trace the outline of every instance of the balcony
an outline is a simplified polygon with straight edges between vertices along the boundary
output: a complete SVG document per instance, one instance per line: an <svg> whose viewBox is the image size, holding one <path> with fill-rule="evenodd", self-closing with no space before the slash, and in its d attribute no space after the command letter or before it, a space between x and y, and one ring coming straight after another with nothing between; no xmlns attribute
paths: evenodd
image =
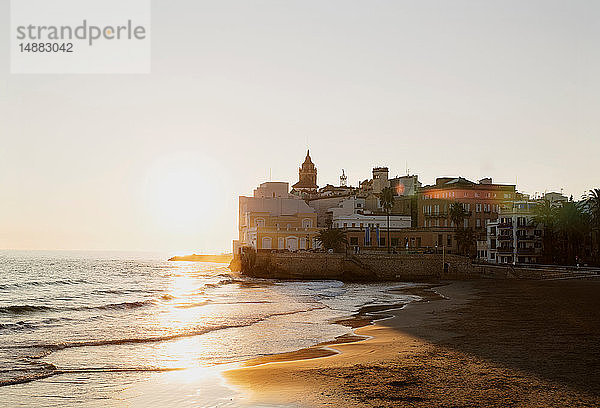
<svg viewBox="0 0 600 408"><path fill-rule="evenodd" d="M437 212L439 213L435 213L425 214L426 219L427 218L446 218L448 217L448 213L446 212Z"/></svg>
<svg viewBox="0 0 600 408"><path fill-rule="evenodd" d="M498 228L512 228L513 225L512 222L506 222L504 223L500 223L498 224Z"/></svg>
<svg viewBox="0 0 600 408"><path fill-rule="evenodd" d="M535 240L535 236L531 235L517 235L517 240L520 241L533 241Z"/></svg>
<svg viewBox="0 0 600 408"><path fill-rule="evenodd" d="M514 247L510 246L511 247L498 247L497 250L498 253L502 253L506 254L507 253L512 254L514 250Z"/></svg>
<svg viewBox="0 0 600 408"><path fill-rule="evenodd" d="M520 255L532 255L536 253L535 248L531 247L527 247L529 248L517 248L517 254Z"/></svg>
<svg viewBox="0 0 600 408"><path fill-rule="evenodd" d="M503 235L498 235L497 238L500 241L511 241L513 240L513 236L512 235L508 235L502 234Z"/></svg>

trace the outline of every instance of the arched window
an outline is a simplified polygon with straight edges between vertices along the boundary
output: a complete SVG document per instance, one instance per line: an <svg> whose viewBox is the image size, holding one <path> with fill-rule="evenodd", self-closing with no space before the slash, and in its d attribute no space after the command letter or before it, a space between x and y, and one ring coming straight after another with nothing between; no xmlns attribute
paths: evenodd
<svg viewBox="0 0 600 408"><path fill-rule="evenodd" d="M291 251L296 251L298 248L298 238L296 237L291 236L286 238L286 249L287 249Z"/></svg>
<svg viewBox="0 0 600 408"><path fill-rule="evenodd" d="M256 218L255 221L255 225L259 227L263 227L265 226L265 222L264 218Z"/></svg>
<svg viewBox="0 0 600 408"><path fill-rule="evenodd" d="M312 219L308 218L306 218L302 220L302 227L305 228L312 228Z"/></svg>
<svg viewBox="0 0 600 408"><path fill-rule="evenodd" d="M262 240L262 249L271 249L272 244L272 240L271 237L263 237Z"/></svg>

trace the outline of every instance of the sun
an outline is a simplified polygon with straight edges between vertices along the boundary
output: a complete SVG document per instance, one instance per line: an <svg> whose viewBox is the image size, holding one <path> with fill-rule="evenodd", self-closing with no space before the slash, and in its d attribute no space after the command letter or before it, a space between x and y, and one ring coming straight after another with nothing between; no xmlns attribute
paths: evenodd
<svg viewBox="0 0 600 408"><path fill-rule="evenodd" d="M153 220L158 224L172 230L179 230L187 228L199 229L210 220L211 212L216 210L215 198L218 194L219 188L213 179L214 173L208 164L200 158L187 154L180 154L166 157L156 161L150 166L146 178L144 196L144 204Z"/></svg>

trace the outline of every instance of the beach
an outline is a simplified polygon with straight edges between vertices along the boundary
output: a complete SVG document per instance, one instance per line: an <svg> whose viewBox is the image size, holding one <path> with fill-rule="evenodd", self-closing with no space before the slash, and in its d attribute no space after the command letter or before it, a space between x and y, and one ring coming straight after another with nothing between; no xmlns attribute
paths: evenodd
<svg viewBox="0 0 600 408"><path fill-rule="evenodd" d="M422 407L465 407L470 406L507 407L596 407L600 405L600 280L560 280L554 281L484 280L452 283L431 287L424 301L411 303L400 309L392 311L393 317L355 330L356 335L367 336L367 340L314 347L287 355L279 355L249 362L246 367L223 373L229 383L243 392L249 404L308 407L336 406L375 407L407 406ZM322 348L333 350L338 353L324 353Z"/></svg>

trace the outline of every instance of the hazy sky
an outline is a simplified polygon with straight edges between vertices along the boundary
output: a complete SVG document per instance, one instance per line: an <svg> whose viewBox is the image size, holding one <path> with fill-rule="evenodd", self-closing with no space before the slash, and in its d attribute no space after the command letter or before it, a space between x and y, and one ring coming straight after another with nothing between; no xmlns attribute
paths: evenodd
<svg viewBox="0 0 600 408"><path fill-rule="evenodd" d="M406 165L425 184L433 183L435 177L460 175L474 180L488 176L499 182L518 183L518 190L531 193L562 189L576 198L591 187L600 187L600 46L600 1L306 1L153 1L152 75L9 75L8 0L0 1L0 133L0 248L31 249L92 249L194 251L228 251L237 232L237 198L269 178L294 183L308 143L318 171L318 184L338 183L342 167L353 185L370 176L372 166L387 165L392 175L405 173Z"/></svg>

